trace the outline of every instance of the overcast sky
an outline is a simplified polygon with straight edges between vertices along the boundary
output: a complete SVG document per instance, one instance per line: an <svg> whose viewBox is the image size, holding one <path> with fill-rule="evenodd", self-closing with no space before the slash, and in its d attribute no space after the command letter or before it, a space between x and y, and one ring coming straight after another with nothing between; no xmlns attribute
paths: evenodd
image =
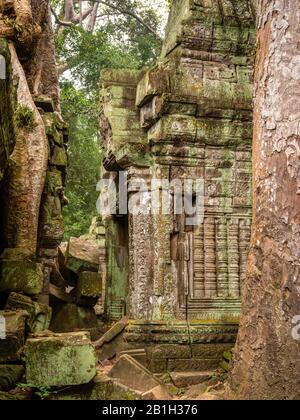
<svg viewBox="0 0 300 420"><path fill-rule="evenodd" d="M166 0L143 0L143 4L144 3L146 8L150 7L149 6L149 1L153 8L157 9L158 13L161 17L162 21L161 22L161 30L163 33L167 22L169 10L167 5L168 1Z"/></svg>

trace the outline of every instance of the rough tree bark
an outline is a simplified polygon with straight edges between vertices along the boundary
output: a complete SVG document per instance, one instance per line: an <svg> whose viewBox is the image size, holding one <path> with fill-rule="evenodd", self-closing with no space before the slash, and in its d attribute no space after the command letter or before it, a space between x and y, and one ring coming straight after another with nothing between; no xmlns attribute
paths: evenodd
<svg viewBox="0 0 300 420"><path fill-rule="evenodd" d="M13 75L17 89L16 130L15 147L10 159L9 177L7 189L7 207L5 243L6 248L21 248L27 253L34 256L36 252L40 204L45 181L48 158L48 145L43 121L34 103L34 96L43 96L52 97L57 112L60 110L58 80L56 68L54 47L49 0L13 0L8 8L1 7L4 15L0 15L0 37L5 37L10 40L10 47ZM5 22L9 22L14 31L9 35L5 32L1 32L1 22L4 26Z"/></svg>
<svg viewBox="0 0 300 420"><path fill-rule="evenodd" d="M51 14L49 6L49 0L32 0L32 17L35 23L38 24L41 29L41 33L37 43L31 49L31 53L26 57L22 57L22 50L18 49L18 55L21 57L27 80L31 93L35 96L45 95L52 97L57 111L60 111L59 88L56 59L55 61L55 51L53 30L52 29Z"/></svg>
<svg viewBox="0 0 300 420"><path fill-rule="evenodd" d="M48 144L43 121L33 101L27 82L24 71L20 63L13 44L11 42L10 49L14 80L18 80L17 99L19 109L28 110L32 113L32 127L19 126L17 130L15 148L10 158L9 179L9 183L7 195L7 199L9 203L9 210L7 215L6 230L7 246L10 248L18 248L23 250L30 255L35 255L37 244L37 237L40 205L45 179L48 160Z"/></svg>
<svg viewBox="0 0 300 420"><path fill-rule="evenodd" d="M240 399L300 399L300 335L296 323L299 319L300 311L300 139L300 40L299 32L300 22L299 2L294 0L258 0L258 46L255 81L254 146L253 154L254 166L254 214L252 238L247 275L242 287L242 299L243 305L240 329L235 351L234 365L231 377L231 396Z"/></svg>
<svg viewBox="0 0 300 420"><path fill-rule="evenodd" d="M59 96L58 77L56 67L55 57L54 38L52 29L50 5L49 0L7 0L0 8L0 36L8 39L14 42L19 59L24 69L29 87L32 95L44 95L51 96L55 102L56 110L59 111Z"/></svg>

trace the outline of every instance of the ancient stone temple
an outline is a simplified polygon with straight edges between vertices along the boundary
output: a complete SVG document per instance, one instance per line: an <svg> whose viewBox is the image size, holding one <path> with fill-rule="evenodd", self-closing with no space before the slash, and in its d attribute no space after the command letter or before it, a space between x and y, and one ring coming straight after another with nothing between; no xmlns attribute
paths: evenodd
<svg viewBox="0 0 300 420"><path fill-rule="evenodd" d="M153 179L182 180L204 180L204 220L194 226L187 223L187 214L156 212L129 214L118 207L117 214L105 217L108 262L106 300L106 312L109 320L117 320L126 314L129 318L124 337L130 348L145 348L153 371L201 369L213 367L224 350L232 346L237 332L240 307L240 283L244 276L251 225L251 150L252 128L252 70L255 39L254 16L255 12L252 0L174 0L161 57L157 65L146 71L108 70L102 73L102 104L100 122L104 141L103 178L120 182L121 171L126 171L127 201L138 193L147 206L150 199L149 190L141 191L137 182L142 178L148 186ZM164 193L164 187L157 187L160 198ZM120 188L119 197L125 193Z"/></svg>
<svg viewBox="0 0 300 420"><path fill-rule="evenodd" d="M102 74L100 122L103 142L102 181L99 185L100 214L94 218L89 234L63 242L63 208L68 202L64 193L68 160L68 127L61 118L49 3L44 4L44 15L39 15L40 40L28 37L29 62L22 55L24 39L12 23L20 11L14 2L0 2L0 301L0 400L12 396L7 394L21 381L36 389L65 387L57 398L83 399L168 399L169 395L162 394L164 383L153 374L171 372L174 385L181 389L183 378L209 379L227 353L227 369L238 328L240 309L240 288L245 271L251 224L252 71L255 39L253 0L174 0L160 59L154 67L140 71L124 70L105 70ZM40 49L51 54L35 68L36 57L44 57Z"/></svg>

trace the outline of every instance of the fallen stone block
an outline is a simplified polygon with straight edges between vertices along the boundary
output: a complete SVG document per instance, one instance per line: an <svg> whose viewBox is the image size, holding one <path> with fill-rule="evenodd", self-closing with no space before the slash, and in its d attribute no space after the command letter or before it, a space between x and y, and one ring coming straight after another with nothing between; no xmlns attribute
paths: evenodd
<svg viewBox="0 0 300 420"><path fill-rule="evenodd" d="M97 361L95 352L88 333L80 332L79 333L46 335L41 334L27 340L25 348L26 379L28 383L36 387L41 387L64 386L85 384L93 380L96 374L96 365Z"/></svg>
<svg viewBox="0 0 300 420"><path fill-rule="evenodd" d="M102 277L101 273L85 271L80 273L76 289L77 295L77 303L93 307L95 306L102 292Z"/></svg>
<svg viewBox="0 0 300 420"><path fill-rule="evenodd" d="M39 95L41 96L35 96L33 97L35 104L38 108L40 108L45 112L49 113L53 113L55 110L53 99L50 97Z"/></svg>
<svg viewBox="0 0 300 420"><path fill-rule="evenodd" d="M64 279L67 284L72 286L75 287L77 283L78 277L77 279L77 274L70 270L66 267L66 259L68 246L68 242L64 242L59 245L58 250L58 257L57 261L58 265L58 269L60 273Z"/></svg>
<svg viewBox="0 0 300 420"><path fill-rule="evenodd" d="M68 242L63 242L59 245L58 250L58 260L59 266L60 268L65 265L65 260L68 246Z"/></svg>
<svg viewBox="0 0 300 420"><path fill-rule="evenodd" d="M112 378L116 379L121 383L131 389L144 393L160 385L163 385L157 378L152 375L153 374L129 355L123 355L114 366L109 373L108 376Z"/></svg>
<svg viewBox="0 0 300 420"><path fill-rule="evenodd" d="M66 149L64 147L60 147L56 145L53 149L51 158L50 159L50 163L53 165L60 167L64 167L68 166L68 157Z"/></svg>
<svg viewBox="0 0 300 420"><path fill-rule="evenodd" d="M78 306L76 304L62 303L57 305L53 310L53 314L50 326L50 330L56 333L68 333L76 331L87 331L91 333L92 339L98 338L94 332L98 327L97 317L93 308Z"/></svg>
<svg viewBox="0 0 300 420"><path fill-rule="evenodd" d="M1 269L0 292L11 292L11 291L24 293L29 295L33 295L40 294L43 289L43 276L42 265L29 260L16 260L12 259L10 260L2 259L1 264Z"/></svg>
<svg viewBox="0 0 300 420"><path fill-rule="evenodd" d="M53 296L59 300L66 303L72 303L75 301L74 297L65 291L65 288L61 288L54 285L55 284L50 284L49 287L49 292L51 296Z"/></svg>
<svg viewBox="0 0 300 420"><path fill-rule="evenodd" d="M25 321L28 316L27 312L23 311L0 311L0 363L4 363L18 361L20 358L20 352L24 345L25 341Z"/></svg>
<svg viewBox="0 0 300 420"><path fill-rule="evenodd" d="M83 271L91 271L98 272L100 263L100 253L99 248L95 242L96 241L79 238L75 238L70 238L66 254L65 264L68 269L77 274Z"/></svg>
<svg viewBox="0 0 300 420"><path fill-rule="evenodd" d="M149 361L149 367L150 371L154 374L159 374L164 373L168 370L167 367L167 359L148 359Z"/></svg>
<svg viewBox="0 0 300 420"><path fill-rule="evenodd" d="M99 361L105 363L105 362L113 359L119 355L120 355L123 350L127 349L128 345L124 340L123 336L124 335L120 334L110 342L105 344L100 347L96 347L97 356Z"/></svg>
<svg viewBox="0 0 300 420"><path fill-rule="evenodd" d="M152 389L144 393L143 392L142 398L145 400L151 401L154 400L172 400L173 398L167 391L167 390L160 385Z"/></svg>
<svg viewBox="0 0 300 420"><path fill-rule="evenodd" d="M212 372L203 372L199 371L201 372L174 372L170 373L171 378L175 386L179 388L183 388L188 387L194 385L200 384L204 382L209 380L212 376Z"/></svg>
<svg viewBox="0 0 300 420"><path fill-rule="evenodd" d="M127 354L128 355L132 357L139 363L148 369L149 362L147 356L145 349L127 349L120 352L120 356Z"/></svg>
<svg viewBox="0 0 300 420"><path fill-rule="evenodd" d="M29 316L26 320L26 323L29 330L34 333L47 330L50 324L52 313L52 309L47 305L32 301L30 297L19 294L12 292L9 296L8 300L6 304L5 309L10 310L23 310L27 312Z"/></svg>
<svg viewBox="0 0 300 420"><path fill-rule="evenodd" d="M19 382L22 377L23 373L24 375L25 370L23 365L0 365L0 391L8 391L14 388L17 382Z"/></svg>
<svg viewBox="0 0 300 420"><path fill-rule="evenodd" d="M66 288L68 287L68 283L66 279L63 276L59 269L59 268L57 260L54 260L53 264L51 266L52 270L50 276L50 283L62 289Z"/></svg>
<svg viewBox="0 0 300 420"><path fill-rule="evenodd" d="M60 391L55 394L52 394L46 399L51 400L78 400L95 401L135 400L142 400L142 393L132 390L112 379L104 375L97 375L93 381L87 384L83 385L75 386L71 388L64 389Z"/></svg>
<svg viewBox="0 0 300 420"><path fill-rule="evenodd" d="M100 348L105 344L110 342L118 336L126 327L128 323L128 317L123 317L123 318L112 326L98 341L94 343L94 344L96 348Z"/></svg>

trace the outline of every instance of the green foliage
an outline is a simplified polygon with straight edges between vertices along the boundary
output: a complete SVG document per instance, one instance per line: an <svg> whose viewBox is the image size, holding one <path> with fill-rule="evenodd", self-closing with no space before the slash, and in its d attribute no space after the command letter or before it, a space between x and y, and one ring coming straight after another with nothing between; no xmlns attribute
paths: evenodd
<svg viewBox="0 0 300 420"><path fill-rule="evenodd" d="M100 175L100 160L101 140L98 125L98 111L100 84L100 71L105 68L120 68L139 69L153 64L160 53L161 44L155 35L133 17L102 5L98 12L100 16L93 31L87 31L85 25L73 25L62 29L56 28L55 39L58 62L69 70L64 74L61 81L62 107L63 117L70 126L70 138L69 142L70 164L68 172L66 195L71 203L64 209L65 225L65 239L87 233L92 218L96 213L96 204L97 198L96 185ZM158 10L141 0L114 0L110 3L122 8L134 11L154 30L158 29L160 21ZM64 2L60 0L53 0L52 3L62 20Z"/></svg>
<svg viewBox="0 0 300 420"><path fill-rule="evenodd" d="M96 185L99 178L100 162L100 146L98 136L97 105L97 101L93 96L89 97L83 89L75 89L71 82L63 82L61 91L62 97L62 108L64 119L70 123L70 140L69 147L70 165L68 171L68 181L66 190L66 194L70 202L68 206L64 208L65 226L65 236L67 240L71 236L79 236L87 232L91 222L92 218L96 213L96 202L97 198Z"/></svg>
<svg viewBox="0 0 300 420"><path fill-rule="evenodd" d="M95 33L87 32L82 28L78 27L74 27L67 29L65 36L65 43L60 48L60 54L62 54L67 62L71 73L72 79L78 82L89 90L89 92L97 90L99 85L99 77L101 69L109 67L118 68L125 67L134 68L138 66L135 56L129 51L125 51L119 46L112 45L109 41L107 34L101 31L96 31Z"/></svg>
<svg viewBox="0 0 300 420"><path fill-rule="evenodd" d="M223 357L226 361L231 362L232 362L233 356L231 351L226 351L223 353Z"/></svg>
<svg viewBox="0 0 300 420"><path fill-rule="evenodd" d="M50 396L52 393L50 388L48 387L37 387L33 385L29 384L24 384L21 383L17 384L18 388L22 390L32 390L33 394L41 400L43 400Z"/></svg>

